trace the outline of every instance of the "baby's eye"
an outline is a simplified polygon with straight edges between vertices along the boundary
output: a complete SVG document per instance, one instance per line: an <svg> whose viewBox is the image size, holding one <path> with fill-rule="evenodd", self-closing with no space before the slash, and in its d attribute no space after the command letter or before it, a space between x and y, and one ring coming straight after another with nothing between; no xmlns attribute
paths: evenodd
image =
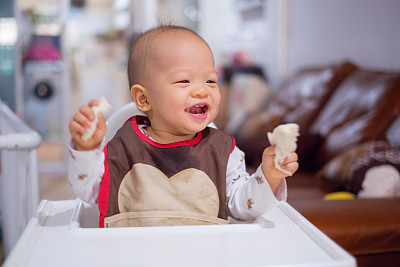
<svg viewBox="0 0 400 267"><path fill-rule="evenodd" d="M206 83L216 83L216 81L212 80L207 80Z"/></svg>
<svg viewBox="0 0 400 267"><path fill-rule="evenodd" d="M189 80L180 80L182 81L178 81L177 83L190 83Z"/></svg>

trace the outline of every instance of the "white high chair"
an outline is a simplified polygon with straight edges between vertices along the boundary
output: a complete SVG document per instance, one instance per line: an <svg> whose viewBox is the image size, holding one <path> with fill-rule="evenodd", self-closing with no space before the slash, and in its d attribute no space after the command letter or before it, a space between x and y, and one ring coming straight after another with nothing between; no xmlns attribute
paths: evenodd
<svg viewBox="0 0 400 267"><path fill-rule="evenodd" d="M42 200L37 210L14 249L4 263L4 267L22 266L27 267L44 266L133 266L234 266L314 266L329 267L333 266L356 267L355 259L326 236L285 202L281 202L274 208L262 216L264 223L253 223L221 225L109 228L105 229L97 228L99 215L97 205L90 205L75 198L75 200L54 201ZM108 142L123 123L131 116L142 114L133 102L120 109L107 120L108 130L105 137ZM252 244L251 248L242 253L244 247L237 244Z"/></svg>
<svg viewBox="0 0 400 267"><path fill-rule="evenodd" d="M144 115L144 113L138 109L135 103L136 102L130 102L119 109L108 118L106 122L107 124L107 131L105 135L105 137L106 143L112 139L117 131L123 124L123 123L131 117L137 115Z"/></svg>
<svg viewBox="0 0 400 267"><path fill-rule="evenodd" d="M43 200L14 249L2 267L22 266L26 267L75 266L167 266L282 266L303 267L307 266L332 267L356 267L355 258L340 247L298 213L284 201L264 215L265 223L217 225L113 228L96 228L97 222L93 222L97 212L94 206L88 205L78 200L52 201ZM243 253L243 248L249 244L253 245Z"/></svg>

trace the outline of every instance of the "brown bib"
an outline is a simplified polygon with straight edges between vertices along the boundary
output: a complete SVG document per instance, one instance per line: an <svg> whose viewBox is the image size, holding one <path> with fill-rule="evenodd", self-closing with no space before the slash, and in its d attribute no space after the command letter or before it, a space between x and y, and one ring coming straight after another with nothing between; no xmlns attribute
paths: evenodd
<svg viewBox="0 0 400 267"><path fill-rule="evenodd" d="M105 172L101 186L99 198L99 207L102 218L103 214L105 227L139 226L178 225L209 224L218 224L227 223L226 188L226 172L229 156L234 146L234 141L231 136L221 131L211 128L207 128L201 132L192 140L169 144L159 144L151 140L140 131L138 124L148 123L147 117L137 116L127 121L108 144L105 150Z"/></svg>

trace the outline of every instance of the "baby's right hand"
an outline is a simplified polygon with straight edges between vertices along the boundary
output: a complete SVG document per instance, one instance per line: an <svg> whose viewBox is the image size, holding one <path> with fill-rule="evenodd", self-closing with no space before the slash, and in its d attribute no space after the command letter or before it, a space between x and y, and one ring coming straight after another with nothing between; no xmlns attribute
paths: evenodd
<svg viewBox="0 0 400 267"><path fill-rule="evenodd" d="M103 139L105 135L107 128L106 123L104 118L100 112L98 114L98 121L96 129L93 135L86 141L82 141L82 135L90 126L94 119L94 114L91 107L96 106L99 104L97 100L93 100L89 102L89 105L82 105L79 110L79 112L75 113L69 125L69 130L71 135L73 139L77 145L76 150L92 150L99 146Z"/></svg>

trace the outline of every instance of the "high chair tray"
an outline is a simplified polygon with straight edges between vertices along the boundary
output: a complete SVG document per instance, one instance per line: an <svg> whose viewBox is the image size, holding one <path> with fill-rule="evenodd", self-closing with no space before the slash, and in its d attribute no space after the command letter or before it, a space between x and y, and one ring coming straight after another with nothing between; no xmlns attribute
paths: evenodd
<svg viewBox="0 0 400 267"><path fill-rule="evenodd" d="M280 202L274 209L263 215L259 223L234 224L214 226L180 226L97 229L97 206L85 204L78 200L54 201L42 200L35 215L30 221L16 246L7 259L4 266L94 266L98 267L103 266L320 266L356 266L355 259L321 232L285 202Z"/></svg>

